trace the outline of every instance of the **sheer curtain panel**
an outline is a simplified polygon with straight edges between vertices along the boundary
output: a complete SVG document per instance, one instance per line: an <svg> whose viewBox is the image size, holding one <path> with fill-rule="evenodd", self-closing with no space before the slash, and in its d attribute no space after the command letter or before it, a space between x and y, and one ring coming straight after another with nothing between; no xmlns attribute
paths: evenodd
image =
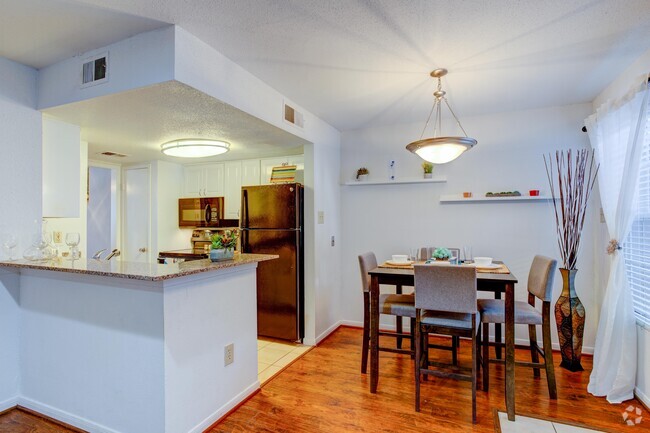
<svg viewBox="0 0 650 433"><path fill-rule="evenodd" d="M592 115L585 120L590 142L600 167L598 179L602 208L610 238L622 245L630 231L635 215L639 169L647 119L648 91L648 76L637 82L629 93L620 100L605 103ZM589 392L597 396L606 396L609 403L618 403L632 398L636 379L637 349L636 322L631 292L629 287L623 255L619 250L610 255L610 272L602 305L595 345L593 367L588 388ZM603 245L601 254L605 254L607 245Z"/></svg>

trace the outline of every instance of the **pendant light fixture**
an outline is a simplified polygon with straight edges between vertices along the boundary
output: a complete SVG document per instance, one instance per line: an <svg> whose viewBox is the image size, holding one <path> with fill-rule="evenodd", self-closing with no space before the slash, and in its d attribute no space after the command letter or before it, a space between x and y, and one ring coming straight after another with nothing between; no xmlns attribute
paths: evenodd
<svg viewBox="0 0 650 433"><path fill-rule="evenodd" d="M429 74L438 80L437 89L433 94L435 98L434 103L430 112L419 140L406 145L406 149L416 154L426 161L436 164L443 164L454 160L464 152L470 149L477 144L477 140L466 136L467 134L449 104L446 97L446 92L442 90L441 82L441 78L449 72L445 69L436 69ZM443 100L456 122L465 135L464 137L456 136L438 136L442 130L442 106ZM424 134L435 110L435 115L433 137L423 139Z"/></svg>
<svg viewBox="0 0 650 433"><path fill-rule="evenodd" d="M224 141L201 139L181 139L168 142L161 145L161 151L166 155L175 157L192 158L197 158L214 156L225 153L229 150L230 144Z"/></svg>

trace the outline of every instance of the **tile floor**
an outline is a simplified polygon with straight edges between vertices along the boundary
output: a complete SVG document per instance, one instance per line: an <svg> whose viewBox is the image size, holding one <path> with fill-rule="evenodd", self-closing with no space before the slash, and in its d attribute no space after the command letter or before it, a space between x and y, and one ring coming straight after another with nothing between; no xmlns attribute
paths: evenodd
<svg viewBox="0 0 650 433"><path fill-rule="evenodd" d="M506 413L499 412L499 420L502 433L596 433L601 431L573 426L565 424L516 415L516 422L508 421Z"/></svg>
<svg viewBox="0 0 650 433"><path fill-rule="evenodd" d="M283 368L308 351L312 347L293 343L258 339L258 379L262 385Z"/></svg>

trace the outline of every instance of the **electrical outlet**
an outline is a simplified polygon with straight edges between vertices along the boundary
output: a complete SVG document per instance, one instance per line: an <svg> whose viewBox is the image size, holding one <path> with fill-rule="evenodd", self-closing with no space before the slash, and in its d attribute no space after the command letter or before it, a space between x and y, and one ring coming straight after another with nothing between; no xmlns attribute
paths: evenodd
<svg viewBox="0 0 650 433"><path fill-rule="evenodd" d="M234 343L233 343L226 345L224 348L224 366L226 366L233 363L234 361Z"/></svg>
<svg viewBox="0 0 650 433"><path fill-rule="evenodd" d="M62 242L62 232L60 231L54 231L53 234L53 242L57 244L63 243Z"/></svg>
<svg viewBox="0 0 650 433"><path fill-rule="evenodd" d="M318 224L324 224L324 211L318 211Z"/></svg>

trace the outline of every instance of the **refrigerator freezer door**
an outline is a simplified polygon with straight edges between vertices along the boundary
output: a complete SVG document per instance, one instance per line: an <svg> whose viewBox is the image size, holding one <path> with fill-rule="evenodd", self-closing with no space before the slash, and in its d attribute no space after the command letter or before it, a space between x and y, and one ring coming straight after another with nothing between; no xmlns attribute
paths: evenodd
<svg viewBox="0 0 650 433"><path fill-rule="evenodd" d="M296 341L303 337L302 311L303 307L302 267L301 256L301 232L296 230L242 230L242 250L247 253L272 254L280 255L278 259L258 263L257 273L258 335L274 338Z"/></svg>
<svg viewBox="0 0 650 433"><path fill-rule="evenodd" d="M298 184L289 183L291 184L285 184L258 186L248 186L242 188L241 228L248 228L279 229L300 228L300 223L298 215L298 211L300 204L300 196L299 191L302 187Z"/></svg>

